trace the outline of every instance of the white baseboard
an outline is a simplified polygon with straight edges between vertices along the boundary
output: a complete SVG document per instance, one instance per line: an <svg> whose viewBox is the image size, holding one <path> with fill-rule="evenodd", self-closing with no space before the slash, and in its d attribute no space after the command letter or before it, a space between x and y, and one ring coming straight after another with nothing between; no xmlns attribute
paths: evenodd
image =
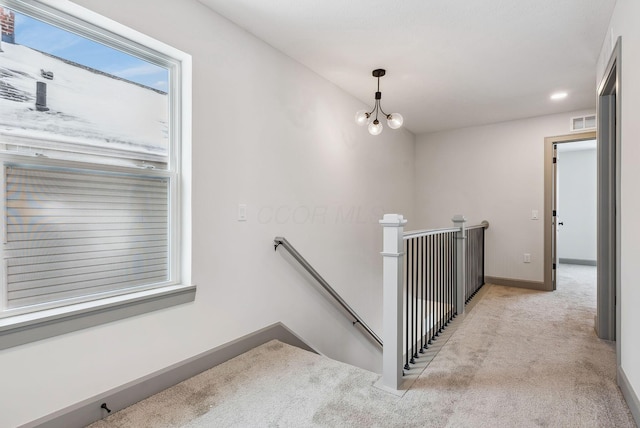
<svg viewBox="0 0 640 428"><path fill-rule="evenodd" d="M310 351L317 352L282 323L276 323L262 329L151 374L85 400L21 426L20 428L67 428L84 427L107 416L108 412L100 407L102 403L106 403L108 408L113 412L120 410L151 396L226 361L244 353L273 339Z"/></svg>
<svg viewBox="0 0 640 428"><path fill-rule="evenodd" d="M582 265L593 266L597 266L597 260L583 259L563 258L559 258L559 263L562 264L571 264Z"/></svg>

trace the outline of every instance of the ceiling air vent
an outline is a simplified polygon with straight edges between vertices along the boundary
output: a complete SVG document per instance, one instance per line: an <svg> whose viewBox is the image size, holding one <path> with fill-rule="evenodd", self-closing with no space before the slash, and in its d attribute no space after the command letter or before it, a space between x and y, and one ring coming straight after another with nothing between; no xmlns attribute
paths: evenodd
<svg viewBox="0 0 640 428"><path fill-rule="evenodd" d="M571 118L571 131L578 131L594 129L596 128L596 114L578 117Z"/></svg>

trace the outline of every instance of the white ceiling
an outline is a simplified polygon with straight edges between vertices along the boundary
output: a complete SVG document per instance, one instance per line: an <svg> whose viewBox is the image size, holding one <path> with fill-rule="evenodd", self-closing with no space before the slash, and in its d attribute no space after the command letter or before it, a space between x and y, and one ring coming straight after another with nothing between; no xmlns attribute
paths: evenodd
<svg viewBox="0 0 640 428"><path fill-rule="evenodd" d="M405 126L416 134L590 108L595 108L595 68L615 0L232 0L198 0L210 8L311 69L362 101L364 106L372 106L376 83L370 72L376 68L385 68L388 74L381 79L382 107L386 112L400 112L405 117ZM550 93L561 90L569 93L563 101L550 101Z"/></svg>

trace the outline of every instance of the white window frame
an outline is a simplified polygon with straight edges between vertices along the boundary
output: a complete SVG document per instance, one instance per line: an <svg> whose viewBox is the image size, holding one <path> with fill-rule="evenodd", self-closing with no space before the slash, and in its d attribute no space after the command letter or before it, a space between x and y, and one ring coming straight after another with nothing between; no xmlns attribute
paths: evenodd
<svg viewBox="0 0 640 428"><path fill-rule="evenodd" d="M60 307L19 314L0 318L0 349L3 349L175 305L195 300L196 287L191 284L191 113L192 73L191 56L170 46L66 0L2 0L7 7L44 20L111 46L115 46L143 58L145 52L167 60L164 64L171 68L169 89L172 139L169 168L174 177L170 191L170 212L171 222L170 237L172 257L170 261L170 281L164 286ZM64 161L53 161L53 164L65 165Z"/></svg>

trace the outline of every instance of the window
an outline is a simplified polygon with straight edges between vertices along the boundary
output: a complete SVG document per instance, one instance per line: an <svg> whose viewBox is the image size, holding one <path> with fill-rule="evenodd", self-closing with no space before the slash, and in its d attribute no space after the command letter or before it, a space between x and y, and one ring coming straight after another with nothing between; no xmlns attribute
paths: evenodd
<svg viewBox="0 0 640 428"><path fill-rule="evenodd" d="M0 149L2 225L0 276L0 339L15 333L15 327L37 328L43 323L63 324L80 313L90 315L112 307L114 313L124 305L143 305L153 301L150 309L170 305L173 295L177 303L194 299L195 287L190 286L189 167L190 129L188 103L190 92L190 56L70 3L62 3L63 11L23 0L0 0L0 22L3 26L0 50ZM30 340L13 337L7 343L23 343ZM71 325L55 330L61 332L76 329Z"/></svg>

